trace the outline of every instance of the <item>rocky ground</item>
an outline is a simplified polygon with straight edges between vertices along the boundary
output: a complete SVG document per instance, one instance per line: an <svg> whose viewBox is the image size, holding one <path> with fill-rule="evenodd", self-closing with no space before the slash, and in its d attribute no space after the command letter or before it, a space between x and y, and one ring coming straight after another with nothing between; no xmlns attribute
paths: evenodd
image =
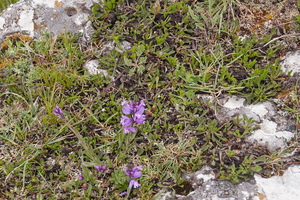
<svg viewBox="0 0 300 200"><path fill-rule="evenodd" d="M235 0L217 1L149 1L135 0L99 2L95 0L57 1L24 0L12 5L0 14L1 71L0 138L0 199L7 199L207 199L249 199L270 200L297 199L300 194L298 190L300 165L298 131L300 127L299 114L299 29L300 19L298 2L294 0L274 1L239 1ZM136 132L127 133L120 122L124 114L122 101L145 102L144 123L134 125ZM133 167L142 166L141 175L137 178L124 173ZM57 105L61 108L64 116L59 118L52 111ZM128 188L132 180L139 181L139 187ZM106 166L105 170L97 170L99 165Z"/></svg>

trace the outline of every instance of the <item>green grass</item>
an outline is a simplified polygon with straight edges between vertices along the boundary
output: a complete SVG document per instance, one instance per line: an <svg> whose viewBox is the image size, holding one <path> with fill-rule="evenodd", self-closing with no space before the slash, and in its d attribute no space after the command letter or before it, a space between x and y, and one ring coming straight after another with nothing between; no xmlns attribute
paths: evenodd
<svg viewBox="0 0 300 200"><path fill-rule="evenodd" d="M3 0L1 1L0 2L0 13L4 10L10 5L19 1L20 0Z"/></svg>
<svg viewBox="0 0 300 200"><path fill-rule="evenodd" d="M0 59L1 69L0 80L1 84L0 129L1 156L0 167L0 197L11 198L20 195L29 200L36 196L40 199L73 199L78 196L84 199L117 199L117 193L128 192L128 199L150 199L164 189L168 189L174 193L186 195L189 191L182 190L187 183L179 176L184 172L194 172L206 164L213 168L219 179L229 179L235 184L258 172L270 177L274 171L285 169L289 162L279 159L283 152L270 152L264 147L253 145L244 145L246 135L257 128L253 126L253 120L246 117L222 123L217 121L215 114L219 108L214 108L217 102L207 102L197 95L209 94L215 97L223 94L242 95L251 103L268 100L282 92L284 80L288 76L283 76L278 63L281 51L290 49L281 45L278 40L270 41L279 36L276 29L253 29L246 30L239 23L238 18L247 17L237 11L246 7L255 11L257 5L249 3L244 5L232 0L210 0L202 2L182 1L174 3L138 0L134 1L107 1L104 9L98 6L94 6L91 20L97 31L92 45L99 50L104 43L113 40L120 49L120 41L127 40L133 45L132 49L121 53L114 50L107 54L102 54L97 51L81 48L78 39L79 35L66 34L53 38L47 33L43 33L39 40L19 39L23 36L16 35L5 43ZM121 123L123 99L130 101L144 101L146 105L145 113L146 119L145 123L135 126L137 133L124 134ZM92 58L99 58L99 68L106 69L115 80L99 75L90 76L82 64ZM142 166L142 176L136 180L142 185L136 189L127 190L130 179L126 176L124 169L131 165ZM294 103L285 106L297 119L298 94L294 92ZM299 28L297 20L299 14L290 22L287 34L291 33ZM56 105L63 110L65 121L52 113ZM108 168L103 172L98 172L93 165L104 165ZM300 43L298 39L286 37L284 41ZM285 152L292 151L297 143L297 138ZM248 38L242 41L238 36L248 32ZM283 5L274 3L274 10ZM79 180L79 174L83 176L84 180Z"/></svg>

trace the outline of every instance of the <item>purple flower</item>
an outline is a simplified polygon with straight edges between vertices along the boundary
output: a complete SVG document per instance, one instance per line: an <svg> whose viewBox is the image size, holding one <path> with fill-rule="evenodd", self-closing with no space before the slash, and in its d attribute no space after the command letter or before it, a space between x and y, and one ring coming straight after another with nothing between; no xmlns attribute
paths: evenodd
<svg viewBox="0 0 300 200"><path fill-rule="evenodd" d="M79 174L79 180L83 180L83 178L82 174Z"/></svg>
<svg viewBox="0 0 300 200"><path fill-rule="evenodd" d="M133 102L130 103L130 105L123 99L122 103L120 104L125 107L122 108L123 113L126 114L132 114L134 110Z"/></svg>
<svg viewBox="0 0 300 200"><path fill-rule="evenodd" d="M127 195L127 192L124 192L120 194L118 195L121 196Z"/></svg>
<svg viewBox="0 0 300 200"><path fill-rule="evenodd" d="M120 123L124 126L124 130L125 134L129 133L130 131L132 132L136 132L135 128L129 125L133 124L132 123L132 120L128 117L124 115L122 115L121 121Z"/></svg>
<svg viewBox="0 0 300 200"><path fill-rule="evenodd" d="M142 173L142 172L139 171L142 170L142 166L137 166L139 167L134 167L133 169L129 168L125 169L125 171L126 175L130 177L137 178L141 177Z"/></svg>
<svg viewBox="0 0 300 200"><path fill-rule="evenodd" d="M123 113L127 115L129 114L131 115L137 112L143 113L144 111L145 104L143 100L142 99L139 105L138 102L131 101L130 104L130 106L124 99L121 104L121 105L125 107L122 108Z"/></svg>
<svg viewBox="0 0 300 200"><path fill-rule="evenodd" d="M137 188L142 185L140 184L136 181L133 179L131 179L129 183L129 188L131 189L133 187L136 189Z"/></svg>
<svg viewBox="0 0 300 200"><path fill-rule="evenodd" d="M124 128L124 133L126 134L130 132L136 132L135 128L133 127L128 127Z"/></svg>
<svg viewBox="0 0 300 200"><path fill-rule="evenodd" d="M132 165L129 165L127 169L125 169L125 174L131 178L130 182L129 183L129 188L131 189L132 187L136 189L137 188L142 185L137 181L133 179L141 178L140 177L142 176L142 172L139 171L142 170L142 166L134 167L132 169Z"/></svg>
<svg viewBox="0 0 300 200"><path fill-rule="evenodd" d="M141 114L144 112L144 108L142 112L137 112L135 113L133 118L136 123L138 124L142 124L145 120L146 119L145 115Z"/></svg>
<svg viewBox="0 0 300 200"><path fill-rule="evenodd" d="M53 112L56 116L64 118L62 117L64 117L63 114L62 110L57 106L56 106L53 111Z"/></svg>
<svg viewBox="0 0 300 200"><path fill-rule="evenodd" d="M145 112L144 111L145 104L143 100L141 100L141 102L136 108L135 112L140 112L138 111L142 110L141 113Z"/></svg>
<svg viewBox="0 0 300 200"><path fill-rule="evenodd" d="M132 124L132 120L128 117L124 115L122 115L121 122L120 122L124 127L128 127L129 126Z"/></svg>
<svg viewBox="0 0 300 200"><path fill-rule="evenodd" d="M104 172L106 170L106 166L98 165L94 165L94 169L95 168L99 171Z"/></svg>
<svg viewBox="0 0 300 200"><path fill-rule="evenodd" d="M130 132L136 132L135 128L132 126L133 122L133 121L138 124L142 124L145 120L146 118L144 114L145 104L143 100L142 99L139 105L138 102L131 101L129 105L124 99L121 104L123 106L122 110L123 112L125 115L123 115L122 116L121 121L120 123L124 126L124 130L125 134L129 133ZM131 115L131 118L127 117L126 115Z"/></svg>

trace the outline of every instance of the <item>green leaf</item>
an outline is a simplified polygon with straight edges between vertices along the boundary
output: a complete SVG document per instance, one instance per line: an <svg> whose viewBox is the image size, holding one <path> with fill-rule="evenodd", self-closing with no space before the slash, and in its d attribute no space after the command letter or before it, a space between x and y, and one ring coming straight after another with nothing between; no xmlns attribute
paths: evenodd
<svg viewBox="0 0 300 200"><path fill-rule="evenodd" d="M129 60L125 55L124 57L124 61L127 66L132 66L132 64L131 60Z"/></svg>
<svg viewBox="0 0 300 200"><path fill-rule="evenodd" d="M165 188L169 188L169 186L166 186L158 183L157 186Z"/></svg>
<svg viewBox="0 0 300 200"><path fill-rule="evenodd" d="M92 7L92 12L95 13L97 12L97 8L101 6L98 4L94 4L96 5Z"/></svg>
<svg viewBox="0 0 300 200"><path fill-rule="evenodd" d="M138 57L141 56L145 49L145 47L142 43L142 45L140 45L137 47L137 51L136 54Z"/></svg>
<svg viewBox="0 0 300 200"><path fill-rule="evenodd" d="M189 5L189 9L188 7L190 15L196 22L200 22L199 17L194 14L190 6Z"/></svg>
<svg viewBox="0 0 300 200"><path fill-rule="evenodd" d="M194 98L195 96L195 95L194 91L190 90L187 92L186 91L186 95L190 100Z"/></svg>
<svg viewBox="0 0 300 200"><path fill-rule="evenodd" d="M136 68L135 67L131 69L130 68L129 75L129 76L133 76L135 72Z"/></svg>
<svg viewBox="0 0 300 200"><path fill-rule="evenodd" d="M139 64L143 64L146 63L147 57L140 57Z"/></svg>
<svg viewBox="0 0 300 200"><path fill-rule="evenodd" d="M254 161L257 162L265 162L266 160L266 158L264 157L259 157Z"/></svg>
<svg viewBox="0 0 300 200"><path fill-rule="evenodd" d="M145 67L142 65L140 65L137 70L138 73L141 74L145 71Z"/></svg>
<svg viewBox="0 0 300 200"><path fill-rule="evenodd" d="M139 149L137 153L138 156L139 154L139 156L143 154L144 153L144 149Z"/></svg>
<svg viewBox="0 0 300 200"><path fill-rule="evenodd" d="M256 173L257 172L258 172L262 170L262 167L260 166L255 166Z"/></svg>
<svg viewBox="0 0 300 200"><path fill-rule="evenodd" d="M220 147L222 147L222 143L220 141L216 140L217 145Z"/></svg>

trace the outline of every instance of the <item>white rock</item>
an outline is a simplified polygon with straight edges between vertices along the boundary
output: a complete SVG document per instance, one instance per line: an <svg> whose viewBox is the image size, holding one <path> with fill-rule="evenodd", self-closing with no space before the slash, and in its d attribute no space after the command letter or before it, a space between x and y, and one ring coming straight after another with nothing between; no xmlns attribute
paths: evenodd
<svg viewBox="0 0 300 200"><path fill-rule="evenodd" d="M57 2L55 1L60 2L56 0L33 0L33 2L34 6L41 5L45 5L50 8L54 8L55 6L55 2Z"/></svg>
<svg viewBox="0 0 300 200"><path fill-rule="evenodd" d="M89 74L94 75L100 74L102 72L105 77L108 75L107 71L102 69L98 69L99 63L99 59L92 59L94 60L87 61L83 66L88 69Z"/></svg>
<svg viewBox="0 0 300 200"><path fill-rule="evenodd" d="M277 131L277 123L269 119L273 118L277 118L274 116L279 115L276 111L274 104L268 101L262 102L255 104L248 105L244 97L231 96L233 97L228 96L223 99L218 100L222 106L223 103L223 107L218 114L217 117L219 121L224 122L227 120L232 120L237 118L242 119L244 113L249 119L251 118L257 122L255 124L260 126L260 129L254 130L251 134L251 136L246 137L246 141L252 143L256 141L261 145L266 146L270 151L274 151L279 148L282 149L286 147L288 142L294 137L295 133L284 130L281 123L281 131ZM242 120L239 124L243 125ZM279 119L279 124L281 121Z"/></svg>
<svg viewBox="0 0 300 200"><path fill-rule="evenodd" d="M298 50L296 51L287 53L286 56L283 57L283 62L281 64L281 69L283 72L283 73L287 75L289 71L293 70L292 71L291 75L292 75L296 72L300 72L300 50Z"/></svg>
<svg viewBox="0 0 300 200"><path fill-rule="evenodd" d="M0 29L3 29L3 27L5 23L5 19L1 17L0 18Z"/></svg>
<svg viewBox="0 0 300 200"><path fill-rule="evenodd" d="M262 119L263 119L263 118L268 112L268 110L267 110L265 105L264 104L260 102L261 103L255 104L257 105L253 105L247 106Z"/></svg>
<svg viewBox="0 0 300 200"><path fill-rule="evenodd" d="M284 148L288 145L286 143L290 141L294 136L294 133L287 131L280 131L278 132L276 131L277 125L275 122L265 119L260 125L261 128L253 132L252 135L247 138L247 142L252 142L256 141L261 145L266 145L267 147L270 151L274 151L279 148Z"/></svg>
<svg viewBox="0 0 300 200"><path fill-rule="evenodd" d="M203 182L207 182L207 181L215 178L215 175L211 174L199 174L195 176L197 177L195 178L199 179L203 179Z"/></svg>
<svg viewBox="0 0 300 200"><path fill-rule="evenodd" d="M75 24L79 26L85 24L88 20L89 22L89 15L85 13L79 13L76 17L74 21Z"/></svg>
<svg viewBox="0 0 300 200"><path fill-rule="evenodd" d="M231 109L239 108L244 106L245 99L244 98L240 98L236 96L232 96L234 97L229 97L228 101L223 105L223 107Z"/></svg>
<svg viewBox="0 0 300 200"><path fill-rule="evenodd" d="M269 178L263 178L259 175L255 174L254 177L255 178L259 193L261 193L265 195L267 197L263 200L295 200L300 199L300 166L295 166L288 168L287 172L284 172L283 176L276 176Z"/></svg>
<svg viewBox="0 0 300 200"><path fill-rule="evenodd" d="M20 14L18 22L18 24L21 28L22 30L27 32L32 38L34 35L34 24L32 20L34 15L34 10L32 9L28 10L23 10Z"/></svg>
<svg viewBox="0 0 300 200"><path fill-rule="evenodd" d="M11 5L9 9L4 10L0 15L0 44L5 41L5 37L14 33L28 34L36 39L40 37L42 31L50 32L53 35L57 35L66 31L72 33L76 33L80 32L84 33L81 40L82 44L89 46L91 42L91 37L94 33L94 28L90 26L85 26L89 20L88 17L92 13L91 9L94 3L101 3L97 0L21 0L18 2ZM87 39L83 37L88 36Z"/></svg>
<svg viewBox="0 0 300 200"><path fill-rule="evenodd" d="M121 49L117 46L115 41L110 41L108 42L104 45L103 46L101 50L100 49L100 54L106 54L106 55L110 53L110 51L114 50L114 48L117 52L122 53L127 50L132 48L131 43L130 43L126 41L121 41L120 44Z"/></svg>

